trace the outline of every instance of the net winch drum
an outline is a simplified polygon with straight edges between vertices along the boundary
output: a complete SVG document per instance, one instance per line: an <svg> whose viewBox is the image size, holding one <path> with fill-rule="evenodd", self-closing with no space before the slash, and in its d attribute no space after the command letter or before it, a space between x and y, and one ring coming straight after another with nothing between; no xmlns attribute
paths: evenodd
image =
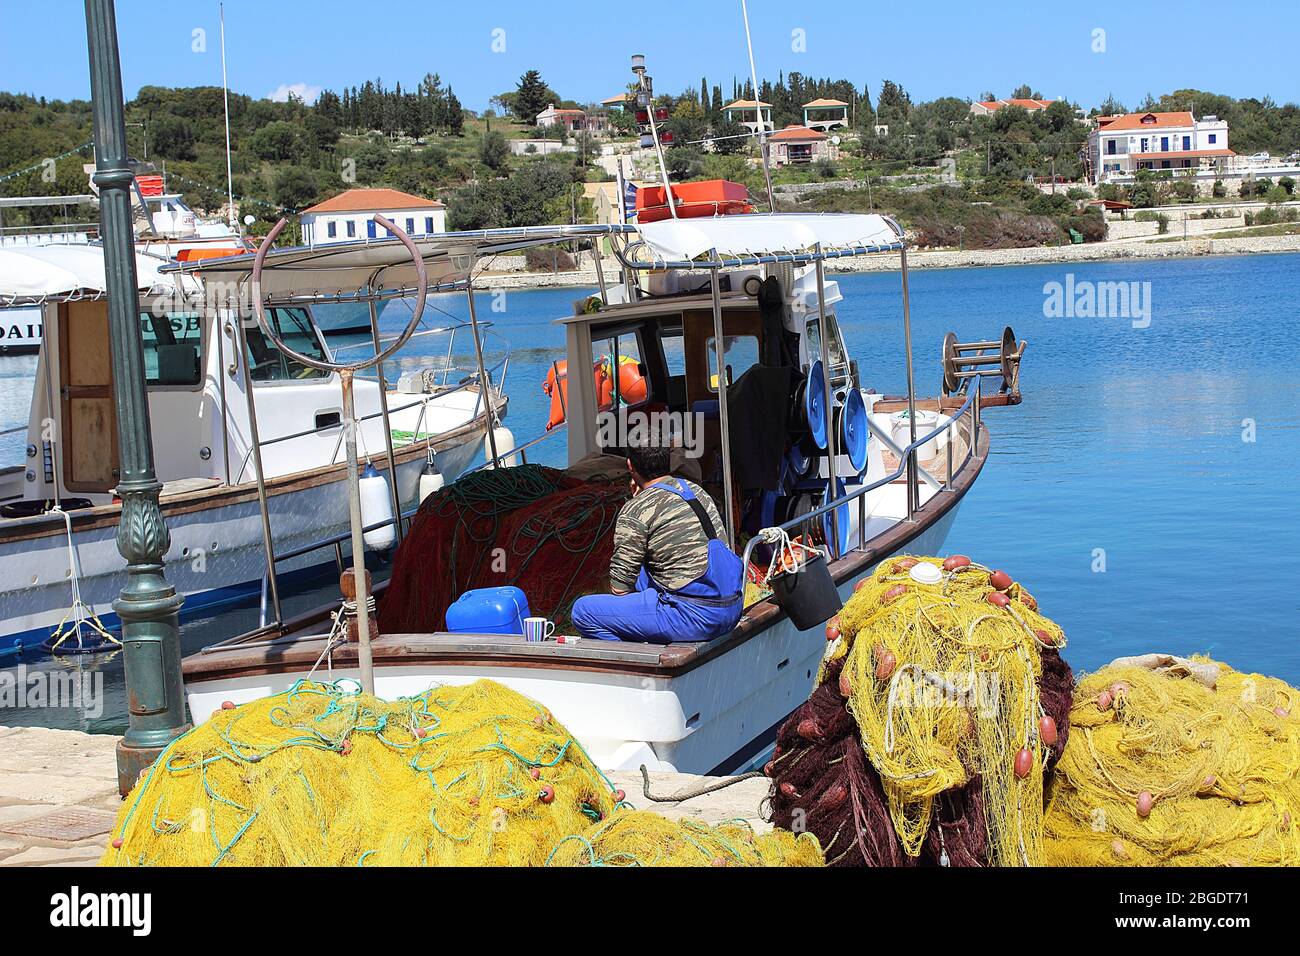
<svg viewBox="0 0 1300 956"><path fill-rule="evenodd" d="M945 395L953 395L965 391L970 380L978 376L1001 373L1002 381L998 391L1016 396L1020 394L1018 385L1020 362L1027 344L1024 340L1018 343L1010 326L1004 328L1000 341L959 342L954 332L948 332L943 341L941 361L943 372L943 390Z"/></svg>
<svg viewBox="0 0 1300 956"><path fill-rule="evenodd" d="M837 410L837 416L843 452L848 458L851 465L857 474L862 474L867 468L869 430L866 404L859 390L855 388L850 388L846 391L844 402Z"/></svg>
<svg viewBox="0 0 1300 956"><path fill-rule="evenodd" d="M826 403L828 399L827 383L822 363L815 360L809 370L803 400L805 419L816 447L823 450L827 448L828 438L826 423Z"/></svg>
<svg viewBox="0 0 1300 956"><path fill-rule="evenodd" d="M774 573L769 580L775 602L784 611L799 630L808 630L824 623L842 610L842 603L832 577L825 555L819 551L796 569Z"/></svg>

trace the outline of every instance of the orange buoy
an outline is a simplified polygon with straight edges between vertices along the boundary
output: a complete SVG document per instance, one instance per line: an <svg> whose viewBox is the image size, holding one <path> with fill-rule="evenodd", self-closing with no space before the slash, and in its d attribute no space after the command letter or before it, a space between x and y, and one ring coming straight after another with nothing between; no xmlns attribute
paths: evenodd
<svg viewBox="0 0 1300 956"><path fill-rule="evenodd" d="M1104 690L1098 695L1096 700L1098 709L1104 711L1111 708L1114 698L1110 690Z"/></svg>
<svg viewBox="0 0 1300 956"><path fill-rule="evenodd" d="M1019 750L1016 755L1014 765L1014 772L1017 777L1023 779L1029 775L1033 765L1033 753L1026 747Z"/></svg>
<svg viewBox="0 0 1300 956"><path fill-rule="evenodd" d="M112 847L115 849L120 849L123 845L124 842L122 838L115 838L112 842Z"/></svg>
<svg viewBox="0 0 1300 956"><path fill-rule="evenodd" d="M763 772L765 776L772 778L775 772L774 761L769 761L764 765Z"/></svg>
<svg viewBox="0 0 1300 956"><path fill-rule="evenodd" d="M795 731L806 740L815 740L820 739L823 735L822 727L812 718L804 718L798 724Z"/></svg>
<svg viewBox="0 0 1300 956"><path fill-rule="evenodd" d="M893 652L885 650L881 656L877 658L877 663L875 674L876 678L881 681L889 679L895 671L897 664L897 659Z"/></svg>
<svg viewBox="0 0 1300 956"><path fill-rule="evenodd" d="M1144 790L1138 794L1136 804L1138 816L1144 819L1149 816L1154 805L1155 800L1152 794L1148 791Z"/></svg>
<svg viewBox="0 0 1300 956"><path fill-rule="evenodd" d="M880 600L882 604L887 603L904 594L908 591L907 585L899 584L892 587L883 593Z"/></svg>
<svg viewBox="0 0 1300 956"><path fill-rule="evenodd" d="M341 755L346 757L352 752L352 744L350 738L345 738L341 745L340 752Z"/></svg>
<svg viewBox="0 0 1300 956"><path fill-rule="evenodd" d="M626 794L624 790L620 789L616 789L612 792L616 803L620 803L626 800Z"/></svg>
<svg viewBox="0 0 1300 956"><path fill-rule="evenodd" d="M1113 855L1120 860L1126 860L1130 857L1125 845L1122 840L1117 838L1112 840L1111 847Z"/></svg>
<svg viewBox="0 0 1300 956"><path fill-rule="evenodd" d="M1058 732L1056 724L1054 720L1051 716L1044 715L1040 720L1038 725L1040 738L1046 746L1051 746L1055 745L1058 739Z"/></svg>
<svg viewBox="0 0 1300 956"><path fill-rule="evenodd" d="M1049 646L1055 646L1055 640L1045 629L1036 629L1034 633L1043 644Z"/></svg>
<svg viewBox="0 0 1300 956"><path fill-rule="evenodd" d="M799 793L791 782L785 781L779 784L779 791L784 795L788 797L798 797Z"/></svg>
<svg viewBox="0 0 1300 956"><path fill-rule="evenodd" d="M852 692L851 684L846 673L841 672L838 682L838 686L841 696L847 699L851 696Z"/></svg>
<svg viewBox="0 0 1300 956"><path fill-rule="evenodd" d="M902 573L908 571L919 563L918 559L911 557L905 557L895 562L892 568L894 573Z"/></svg>
<svg viewBox="0 0 1300 956"><path fill-rule="evenodd" d="M543 803L548 804L552 802L555 795L554 790L551 786L547 785L542 787L539 793L539 798Z"/></svg>
<svg viewBox="0 0 1300 956"><path fill-rule="evenodd" d="M530 767L529 770L529 774L531 778L535 780L540 779L541 773L540 769L536 767Z"/></svg>
<svg viewBox="0 0 1300 956"><path fill-rule="evenodd" d="M943 563L943 569L950 572L965 567L970 566L971 562L970 558L964 555L952 555L945 559Z"/></svg>
<svg viewBox="0 0 1300 956"><path fill-rule="evenodd" d="M999 570L995 570L989 574L989 585L998 591L1005 591L1013 585L1013 579L1005 571Z"/></svg>
<svg viewBox="0 0 1300 956"><path fill-rule="evenodd" d="M221 707L222 710L230 710L235 709L236 705L231 701L227 700L222 702Z"/></svg>
<svg viewBox="0 0 1300 956"><path fill-rule="evenodd" d="M1010 604L1010 600L1005 593L999 591L995 591L989 593L986 597L987 602L1000 608L1005 608Z"/></svg>
<svg viewBox="0 0 1300 956"><path fill-rule="evenodd" d="M727 867L727 862L724 858L719 856L720 857L714 857L711 864L714 867Z"/></svg>
<svg viewBox="0 0 1300 956"><path fill-rule="evenodd" d="M1020 602L1028 609L1035 612L1038 610L1038 604L1035 598L1031 594L1022 591L1019 597Z"/></svg>
<svg viewBox="0 0 1300 956"><path fill-rule="evenodd" d="M1286 719L1289 715L1289 711L1281 706L1279 705L1273 709L1274 715L1281 719Z"/></svg>
<svg viewBox="0 0 1300 956"><path fill-rule="evenodd" d="M829 620L825 627L825 637L828 642L832 642L838 639L841 635L838 614Z"/></svg>

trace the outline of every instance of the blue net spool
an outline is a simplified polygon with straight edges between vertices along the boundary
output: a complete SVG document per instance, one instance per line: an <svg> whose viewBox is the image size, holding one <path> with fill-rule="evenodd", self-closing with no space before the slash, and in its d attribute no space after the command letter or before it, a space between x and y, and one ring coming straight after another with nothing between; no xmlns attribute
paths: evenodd
<svg viewBox="0 0 1300 956"><path fill-rule="evenodd" d="M819 360L811 365L808 375L807 385L804 392L804 402L805 418L815 445L819 449L827 449L826 407L827 395L827 386L823 366Z"/></svg>
<svg viewBox="0 0 1300 956"><path fill-rule="evenodd" d="M847 456L855 472L861 474L867 469L867 454L869 431L866 405L861 393L855 388L850 388L846 394L844 403L839 411L840 433L843 453Z"/></svg>

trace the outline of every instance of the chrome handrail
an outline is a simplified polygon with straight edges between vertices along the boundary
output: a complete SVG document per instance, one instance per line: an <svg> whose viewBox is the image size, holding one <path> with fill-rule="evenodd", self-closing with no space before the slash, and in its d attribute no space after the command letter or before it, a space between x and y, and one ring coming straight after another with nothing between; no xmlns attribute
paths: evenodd
<svg viewBox="0 0 1300 956"><path fill-rule="evenodd" d="M863 499L866 494L895 480L908 471L915 451L926 443L952 427L970 409L972 417L971 441L967 456L960 467L964 467L976 451L980 424L978 410L981 393L980 381L977 377L975 389L969 393L965 401L945 422L904 449L898 467L892 473L858 488L812 510L775 527L786 532L825 516L853 500ZM754 535L748 542L742 556L743 566L748 569L754 547L763 540L760 535ZM857 550L866 550L865 523L859 519L858 534L859 540ZM909 500L908 520L912 518Z"/></svg>

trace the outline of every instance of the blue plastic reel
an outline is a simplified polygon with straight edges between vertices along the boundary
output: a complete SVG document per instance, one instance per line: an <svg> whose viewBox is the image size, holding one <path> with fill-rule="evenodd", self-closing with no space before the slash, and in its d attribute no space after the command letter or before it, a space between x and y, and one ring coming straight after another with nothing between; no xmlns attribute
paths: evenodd
<svg viewBox="0 0 1300 956"><path fill-rule="evenodd" d="M850 533L850 504L846 502L822 517L824 536L832 552L832 557L839 557L847 553ZM845 492L845 484L842 479L836 478L833 493L829 480L823 493L822 506L830 504L833 499L842 496ZM833 513L838 519L838 541L835 540L832 518Z"/></svg>
<svg viewBox="0 0 1300 956"><path fill-rule="evenodd" d="M860 474L866 470L869 432L866 404L857 388L851 388L847 391L840 415L843 450L855 471Z"/></svg>
<svg viewBox="0 0 1300 956"><path fill-rule="evenodd" d="M822 362L816 361L810 366L804 397L805 413L813 441L818 449L827 449L826 411L827 387Z"/></svg>

